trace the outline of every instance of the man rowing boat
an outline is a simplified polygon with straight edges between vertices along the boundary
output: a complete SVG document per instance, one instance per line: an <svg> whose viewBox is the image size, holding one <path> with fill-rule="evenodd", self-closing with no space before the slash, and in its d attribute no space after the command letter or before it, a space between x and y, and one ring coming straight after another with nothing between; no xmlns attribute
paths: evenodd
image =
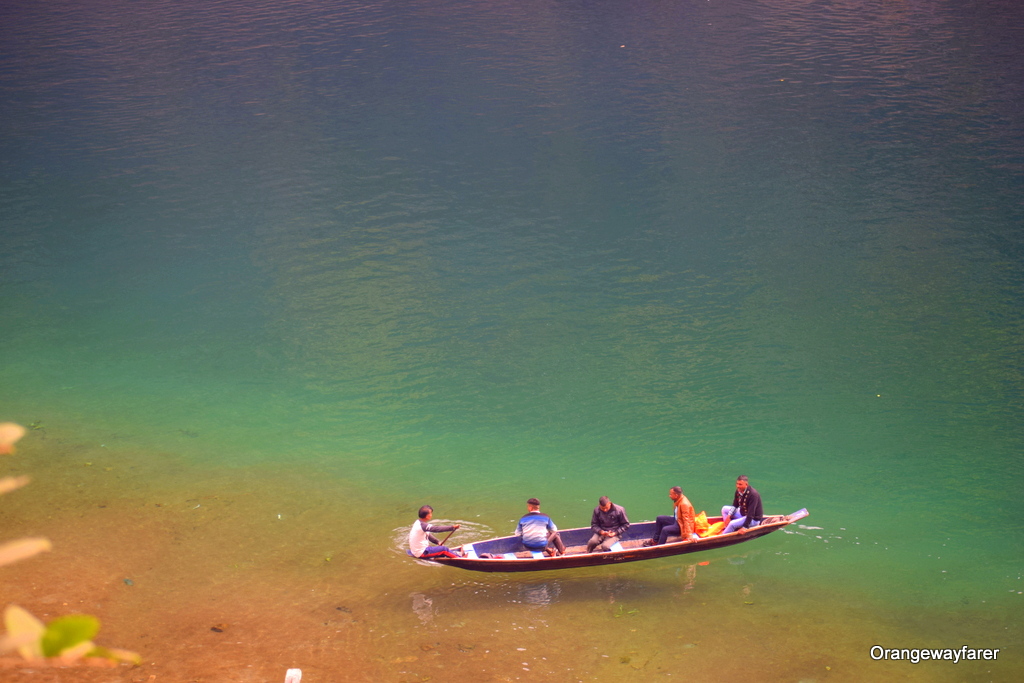
<svg viewBox="0 0 1024 683"><path fill-rule="evenodd" d="M455 558L465 556L460 553L450 549L439 542L431 533L438 533L453 532L461 526L459 524L449 525L434 525L428 524L432 518L433 507L429 505L424 505L419 510L418 519L412 526L409 533L409 549L413 557L428 559L440 557Z"/></svg>

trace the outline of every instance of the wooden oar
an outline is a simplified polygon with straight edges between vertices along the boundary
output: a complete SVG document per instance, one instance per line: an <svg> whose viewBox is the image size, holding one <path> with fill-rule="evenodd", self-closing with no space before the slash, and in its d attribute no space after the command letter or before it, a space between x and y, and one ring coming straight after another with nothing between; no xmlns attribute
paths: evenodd
<svg viewBox="0 0 1024 683"><path fill-rule="evenodd" d="M439 545L444 546L449 538L454 534L457 529L453 529L439 544Z"/></svg>

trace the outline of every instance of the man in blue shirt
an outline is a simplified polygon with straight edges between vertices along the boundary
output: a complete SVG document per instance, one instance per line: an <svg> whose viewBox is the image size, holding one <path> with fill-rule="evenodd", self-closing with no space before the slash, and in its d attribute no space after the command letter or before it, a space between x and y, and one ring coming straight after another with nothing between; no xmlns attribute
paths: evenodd
<svg viewBox="0 0 1024 683"><path fill-rule="evenodd" d="M556 526L548 516L540 512L540 500L531 497L527 502L528 512L519 521L514 535L522 537L523 545L530 551L542 551L548 556L565 554L565 547L561 539Z"/></svg>

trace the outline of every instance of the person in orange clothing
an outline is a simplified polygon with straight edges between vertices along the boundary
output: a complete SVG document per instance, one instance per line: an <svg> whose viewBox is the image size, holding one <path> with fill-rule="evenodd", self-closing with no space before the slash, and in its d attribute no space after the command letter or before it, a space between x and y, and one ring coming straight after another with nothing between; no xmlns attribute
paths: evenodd
<svg viewBox="0 0 1024 683"><path fill-rule="evenodd" d="M694 522L695 512L693 506L683 493L681 487L675 486L669 490L669 496L674 504L673 515L657 516L654 537L646 542L645 546L664 544L670 536L681 536L684 542L698 540L699 536L695 532L695 526Z"/></svg>

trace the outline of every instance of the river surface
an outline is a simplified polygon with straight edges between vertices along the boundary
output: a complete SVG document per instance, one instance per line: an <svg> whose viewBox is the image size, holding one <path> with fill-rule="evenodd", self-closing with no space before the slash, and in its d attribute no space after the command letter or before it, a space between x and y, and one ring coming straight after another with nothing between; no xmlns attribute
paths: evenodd
<svg viewBox="0 0 1024 683"><path fill-rule="evenodd" d="M45 618L80 610L102 618L101 644L141 651L144 667L116 679L278 681L294 666L310 681L640 681L663 680L1018 681L1024 674L1024 517L1020 516L1024 442L1024 12L1018 1L478 1L7 1L0 12L0 418L32 427L15 456L0 463L0 473L31 473L33 484L0 500L2 537L47 534L56 550L0 573L0 603L16 602ZM697 509L717 515L739 474L748 475L770 514L810 510L800 525L728 550L616 567L531 575L487 575L422 565L404 556L404 534L425 502L439 520L464 524L451 543L510 533L533 495L561 527L586 526L598 496L608 495L638 521L669 513L668 487L680 484ZM1000 648L997 660L953 663L872 660L872 648Z"/></svg>

